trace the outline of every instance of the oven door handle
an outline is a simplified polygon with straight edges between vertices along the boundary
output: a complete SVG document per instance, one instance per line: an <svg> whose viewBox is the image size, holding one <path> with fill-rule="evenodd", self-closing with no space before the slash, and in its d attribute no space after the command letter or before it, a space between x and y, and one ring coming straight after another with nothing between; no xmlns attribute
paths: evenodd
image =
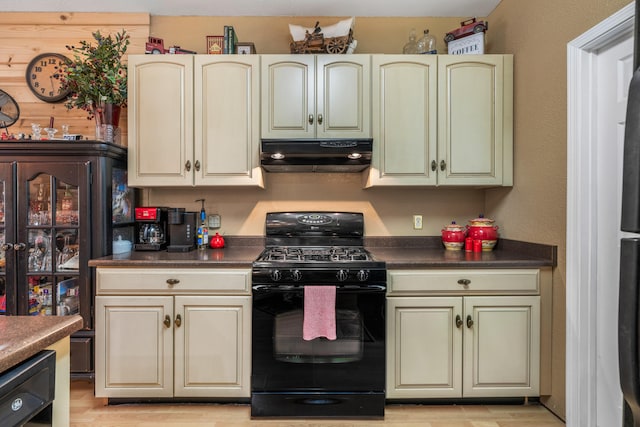
<svg viewBox="0 0 640 427"><path fill-rule="evenodd" d="M291 285L280 284L280 285L259 285L252 285L252 290L258 292L281 292L302 291L305 286L301 284ZM343 291L360 292L386 292L386 286L374 284L366 285L350 285L336 284L337 292Z"/></svg>

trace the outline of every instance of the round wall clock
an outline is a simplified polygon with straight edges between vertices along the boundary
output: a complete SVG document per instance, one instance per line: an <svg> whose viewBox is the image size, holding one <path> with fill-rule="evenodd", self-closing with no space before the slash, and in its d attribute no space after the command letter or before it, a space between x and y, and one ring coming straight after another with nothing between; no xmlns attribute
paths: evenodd
<svg viewBox="0 0 640 427"><path fill-rule="evenodd" d="M28 86L35 96L43 101L53 103L63 100L69 95L70 90L63 90L60 76L64 73L69 60L66 56L56 53L42 53L33 58L29 63L26 70L26 81Z"/></svg>

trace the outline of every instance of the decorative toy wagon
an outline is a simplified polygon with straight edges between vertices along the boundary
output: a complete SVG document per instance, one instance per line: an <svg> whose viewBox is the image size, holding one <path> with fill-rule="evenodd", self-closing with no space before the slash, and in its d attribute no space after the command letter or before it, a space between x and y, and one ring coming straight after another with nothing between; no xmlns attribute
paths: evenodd
<svg viewBox="0 0 640 427"><path fill-rule="evenodd" d="M353 41L353 31L352 29L354 17L324 28L319 27L319 22L316 23L314 28L307 28L296 25L289 25L291 35L293 40L290 45L291 53L298 54L321 53L339 54L346 53L350 45Z"/></svg>

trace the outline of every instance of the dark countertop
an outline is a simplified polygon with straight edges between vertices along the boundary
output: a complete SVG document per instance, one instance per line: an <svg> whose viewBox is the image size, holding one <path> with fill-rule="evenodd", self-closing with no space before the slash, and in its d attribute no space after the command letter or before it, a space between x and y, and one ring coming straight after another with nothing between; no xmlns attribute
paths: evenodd
<svg viewBox="0 0 640 427"><path fill-rule="evenodd" d="M4 371L34 355L45 348L82 328L83 324L82 316L77 315L71 316L0 316L0 372Z"/></svg>
<svg viewBox="0 0 640 427"><path fill-rule="evenodd" d="M493 251L477 253L445 250L439 237L365 237L365 245L375 258L385 261L388 269L455 268L534 268L557 265L557 247L554 246L500 239ZM222 249L195 250L188 252L146 251L133 251L129 253L90 260L89 267L170 267L209 268L215 266L225 268L249 268L264 248L264 239L260 237L238 237L225 237L226 247Z"/></svg>

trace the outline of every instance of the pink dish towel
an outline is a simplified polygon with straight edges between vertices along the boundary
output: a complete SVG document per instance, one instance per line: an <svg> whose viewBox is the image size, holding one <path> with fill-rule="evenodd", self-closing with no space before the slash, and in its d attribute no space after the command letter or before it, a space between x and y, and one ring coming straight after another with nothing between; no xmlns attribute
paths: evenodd
<svg viewBox="0 0 640 427"><path fill-rule="evenodd" d="M336 290L336 286L304 286L304 309L303 332L303 339L309 341L319 337L324 337L330 340L336 340L336 317L335 312Z"/></svg>

